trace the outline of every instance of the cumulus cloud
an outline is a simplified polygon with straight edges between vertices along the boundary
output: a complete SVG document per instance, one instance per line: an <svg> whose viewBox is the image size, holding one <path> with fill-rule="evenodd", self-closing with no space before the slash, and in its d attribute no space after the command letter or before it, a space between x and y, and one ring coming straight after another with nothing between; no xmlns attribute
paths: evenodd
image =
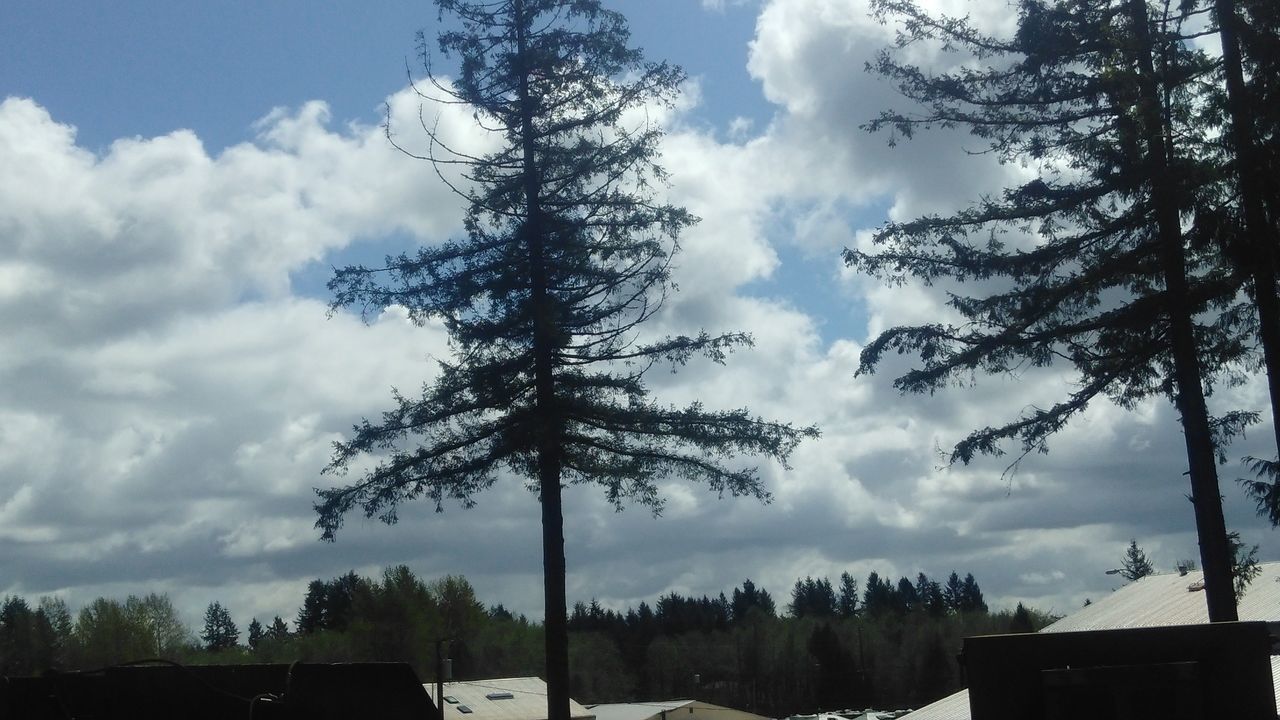
<svg viewBox="0 0 1280 720"><path fill-rule="evenodd" d="M353 516L333 546L317 543L310 501L333 442L357 420L387 408L391 385L412 393L449 349L439 326L416 327L392 310L364 325L293 286L299 271L360 253L364 242L434 243L458 229L462 204L427 168L392 149L374 124L334 127L323 102L272 111L255 127L255 138L212 155L195 131L119 140L98 154L77 145L74 131L32 100L9 98L0 105L0 369L0 572L11 584L0 592L63 593L75 604L103 594L169 590L194 623L205 603L218 598L242 617L292 616L310 579L405 562L426 576L463 572L486 600L534 614L541 611L536 498L518 481L499 483L470 511L407 505L396 528ZM860 69L892 32L867 18L864 0L771 0L761 8L749 67L778 111L766 128L738 123L726 142L674 112L663 149L672 199L703 218L683 239L675 273L680 287L653 332L748 330L757 344L719 366L701 362L648 380L662 401L748 408L763 416L822 427L823 439L802 445L787 468L761 466L773 503L718 498L696 487L670 486L668 512L656 520L640 508L618 514L589 486L567 491L569 595L621 607L672 590L694 594L725 592L749 576L783 601L796 576L974 572L995 606L1024 602L1064 612L1110 588L1104 575L1135 536L1163 567L1196 553L1175 415L1167 403L1150 402L1131 412L1098 403L1056 439L1048 456L1032 456L1010 475L999 458L947 469L940 454L967 432L1053 400L1069 389L1069 378L1053 368L985 379L931 396L900 396L890 384L911 358L888 358L877 375L853 377L868 336L891 325L939 317L943 301L936 288L886 287L840 269L839 248L864 243L880 221L960 207L1026 172L965 153L966 137L942 133L892 147L858 126L898 100L890 87ZM857 309L803 307L780 290L764 297L754 290L799 256L827 263L811 284L831 284ZM488 141L458 107L424 112L455 145L482 151ZM404 91L388 99L396 140L420 152L419 98ZM1229 521L1273 554L1251 509L1230 485L1230 466L1223 473ZM1221 407L1261 407L1266 391L1254 382L1218 393ZM864 333L824 336L825 317L857 312Z"/></svg>

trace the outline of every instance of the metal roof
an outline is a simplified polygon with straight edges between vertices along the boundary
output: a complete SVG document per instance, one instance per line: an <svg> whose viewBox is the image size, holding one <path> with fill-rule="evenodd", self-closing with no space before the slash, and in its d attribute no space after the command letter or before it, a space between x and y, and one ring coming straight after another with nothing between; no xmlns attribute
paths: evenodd
<svg viewBox="0 0 1280 720"><path fill-rule="evenodd" d="M588 709L596 715L596 720L648 720L660 718L666 713L669 717L665 720L769 720L762 716L744 711L689 699L630 703L600 704L592 706Z"/></svg>
<svg viewBox="0 0 1280 720"><path fill-rule="evenodd" d="M1062 632L1208 623L1207 607L1203 589L1189 590L1203 587L1203 574L1198 570L1182 575L1174 573L1148 576L1118 589L1110 595L1044 628L1041 632ZM1260 564L1261 574L1250 583L1244 596L1238 604L1239 620L1280 622L1280 562Z"/></svg>
<svg viewBox="0 0 1280 720"><path fill-rule="evenodd" d="M536 677L522 677L468 681L446 682L443 687L445 720L547 720L547 689L544 681ZM576 720L594 720L594 714L576 701L570 700L570 717ZM436 688L435 683L425 683L424 687L434 702Z"/></svg>
<svg viewBox="0 0 1280 720"><path fill-rule="evenodd" d="M1110 595L1040 630L1044 633L1184 625L1208 622L1207 607L1203 590L1203 574L1198 570L1184 574L1159 574L1146 577L1122 587ZM1280 622L1280 562L1260 563L1261 573L1250 583L1238 604L1239 619L1245 621ZM971 720L966 689L905 715L903 720ZM1277 706L1280 707L1280 656L1271 656L1271 666Z"/></svg>
<svg viewBox="0 0 1280 720"><path fill-rule="evenodd" d="M615 703L594 705L590 709L596 716L596 720L647 720L665 711L668 712L690 704L693 700L672 700L670 701L657 701L638 703Z"/></svg>

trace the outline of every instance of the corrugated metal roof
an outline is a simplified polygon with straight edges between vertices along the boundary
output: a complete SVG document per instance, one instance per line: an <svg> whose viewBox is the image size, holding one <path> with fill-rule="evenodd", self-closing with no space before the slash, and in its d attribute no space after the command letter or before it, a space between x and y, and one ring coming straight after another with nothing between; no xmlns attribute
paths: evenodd
<svg viewBox="0 0 1280 720"><path fill-rule="evenodd" d="M1189 590L1203 583L1203 573L1193 570L1185 575L1173 574L1152 575L1124 586L1108 596L1042 629L1043 633L1168 626L1203 623L1208 622L1207 607L1203 590ZM1280 561L1260 564L1261 573L1250 584L1238 605L1239 620L1280 622ZM903 720L970 720L967 689L905 715ZM1280 656L1272 656L1271 665L1277 705L1280 708Z"/></svg>
<svg viewBox="0 0 1280 720"><path fill-rule="evenodd" d="M689 704L692 700L673 700L671 701L656 701L640 703L622 703L600 704L594 705L590 709L596 716L596 720L646 720L660 714L664 711L671 711Z"/></svg>
<svg viewBox="0 0 1280 720"><path fill-rule="evenodd" d="M904 716L900 720L970 720L970 711L968 693L966 689L937 701Z"/></svg>
<svg viewBox="0 0 1280 720"><path fill-rule="evenodd" d="M658 720L664 712L668 714L668 720L770 720L763 716L735 709L695 700L671 700L633 703L601 704L592 706L588 709L596 715L596 720Z"/></svg>
<svg viewBox="0 0 1280 720"><path fill-rule="evenodd" d="M445 720L545 720L547 716L547 691L545 682L538 677L523 677L451 682L444 683L445 711ZM576 720L594 720L594 714L576 701L570 700L570 717ZM425 688L434 701L436 687L434 683L424 683ZM465 706L470 712L462 712L458 706ZM458 702L448 702L451 697Z"/></svg>
<svg viewBox="0 0 1280 720"><path fill-rule="evenodd" d="M1209 622L1204 590L1188 591L1190 587L1203 587L1203 573L1194 570L1184 576L1175 573L1148 576L1118 589L1110 595L1044 628L1040 632L1061 632L1180 625ZM1237 607L1240 620L1265 621L1271 622L1280 621L1280 562L1260 564L1261 574L1251 582Z"/></svg>

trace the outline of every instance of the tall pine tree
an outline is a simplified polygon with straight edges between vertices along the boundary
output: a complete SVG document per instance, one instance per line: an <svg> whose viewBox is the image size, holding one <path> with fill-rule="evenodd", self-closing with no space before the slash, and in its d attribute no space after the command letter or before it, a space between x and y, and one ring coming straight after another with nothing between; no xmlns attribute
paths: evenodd
<svg viewBox="0 0 1280 720"><path fill-rule="evenodd" d="M656 162L660 130L642 120L646 104L670 104L685 76L675 66L646 62L629 46L625 19L594 0L436 0L439 11L455 18L457 29L439 34L440 51L458 60L458 75L451 83L433 75L424 86L435 101L466 104L502 147L483 158L455 152L433 135L429 158L435 163L461 163L472 184L456 188L467 199L466 238L390 259L384 268L347 267L334 276L335 307L354 306L371 313L398 304L418 323L440 318L449 332L455 352L419 397L395 396L395 407L376 422L363 421L349 440L338 444L328 472L341 474L359 455L376 454L380 462L354 484L320 491L318 527L332 540L346 512L359 506L366 515L394 523L398 504L424 495L440 507L446 498L468 505L503 472L525 477L542 504L548 718L568 720L568 678L562 490L565 483L597 484L617 507L630 500L660 510L658 482L672 475L707 484L715 493L767 497L756 470L723 463L739 451L784 461L797 443L817 430L761 420L743 410L713 411L696 404L683 408L663 406L651 399L642 377L656 363L680 364L699 354L720 362L731 349L750 342L741 332L649 339L640 326L660 312L670 288L671 259L679 233L696 220L687 211L662 202L653 187L665 178Z"/></svg>
<svg viewBox="0 0 1280 720"><path fill-rule="evenodd" d="M1196 224L1184 235L1205 184L1199 179L1214 172L1203 149L1209 142L1194 96L1197 84L1213 76L1214 63L1185 44L1167 18L1152 19L1145 0L1022 0L1016 37L1007 40L984 35L964 20L931 17L908 0L876 0L881 16L903 21L899 45L930 40L970 52L990 65L935 75L883 53L875 67L924 108L920 114L886 112L870 126L909 135L921 126L962 126L989 142L991 150L1006 161L1029 161L1041 169L1040 176L950 217L931 216L885 226L875 236L878 252L846 251L848 264L894 282L907 279L971 281L986 294L953 294L949 302L964 322L890 328L865 348L859 373L872 372L887 351L918 353L923 364L894 381L904 391L932 391L974 371L997 373L1067 361L1076 371L1074 392L1003 425L978 429L954 446L952 461L968 462L978 454L1002 454L1002 440L1018 439L1024 454L1047 449L1047 439L1100 395L1128 408L1155 394L1172 398L1182 421L1211 619L1234 620L1235 610L1215 459L1222 442L1254 417L1242 411L1211 419L1205 400L1211 369L1228 368L1250 351L1248 309L1238 303L1243 279L1206 237L1212 233Z"/></svg>

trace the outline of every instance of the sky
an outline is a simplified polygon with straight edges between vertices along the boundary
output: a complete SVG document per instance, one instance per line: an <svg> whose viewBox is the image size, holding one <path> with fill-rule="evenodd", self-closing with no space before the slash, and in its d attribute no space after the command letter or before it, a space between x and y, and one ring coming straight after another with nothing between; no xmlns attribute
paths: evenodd
<svg viewBox="0 0 1280 720"><path fill-rule="evenodd" d="M334 441L390 405L391 389L420 387L449 348L439 325L415 326L393 308L366 323L346 312L328 313L330 268L459 236L463 207L428 167L390 148L381 123L411 146L421 103L407 88L418 29L432 37L439 24L427 2L94 2L10 0L0 5L0 487L0 594L61 595L75 608L99 596L168 592L193 628L211 600L225 604L243 628L251 618L295 617L309 581L405 563L425 579L461 573L484 601L541 616L541 564L537 501L520 480L509 477L478 497L475 509L408 504L394 527L352 516L333 544L319 542L312 504ZM675 108L660 111L670 198L703 219L683 236L675 274L680 290L659 322L671 330L748 331L756 343L719 366L700 363L649 380L659 400L734 408L822 429L783 466L759 464L772 503L718 497L695 484L665 482L666 510L656 518L641 507L615 513L598 490L577 485L566 491L568 597L622 609L667 593L719 594L750 578L784 604L797 577L974 573L994 609L1022 603L1062 615L1115 589L1114 569L1135 538L1162 571L1197 555L1182 439L1170 403L1153 400L1129 411L1098 402L1012 474L998 458L948 468L941 454L969 431L1053 402L1072 388L1068 367L988 377L926 396L899 396L891 379L911 366L911 357L888 357L875 375L855 377L860 349L883 328L949 317L941 288L889 287L842 267L841 249L864 246L882 222L957 209L1030 173L977 154L978 141L959 133L929 133L895 146L858 126L902 100L863 65L893 34L867 16L866 0L616 0L648 56L684 65L691 78ZM1230 448L1221 472L1227 522L1267 560L1280 559L1280 543L1236 485L1243 455L1272 455L1264 423ZM1008 30L1015 13L1002 1L928 0L929 8L970 13L983 27ZM485 143L464 110L427 108L449 139L477 149ZM1268 409L1264 386L1256 378L1213 395L1214 408Z"/></svg>

